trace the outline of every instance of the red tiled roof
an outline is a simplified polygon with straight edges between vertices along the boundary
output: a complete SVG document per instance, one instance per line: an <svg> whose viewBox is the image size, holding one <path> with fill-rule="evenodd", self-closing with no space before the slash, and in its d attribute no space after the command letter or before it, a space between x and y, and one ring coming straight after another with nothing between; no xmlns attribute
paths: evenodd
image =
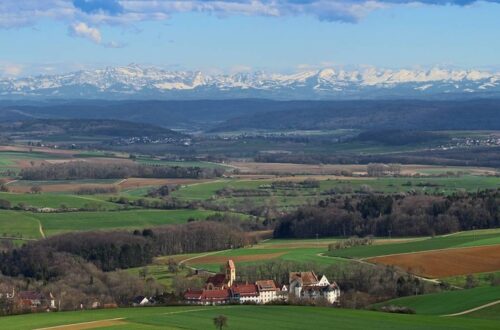
<svg viewBox="0 0 500 330"><path fill-rule="evenodd" d="M43 300L44 298L44 296L40 293L33 291L22 291L20 292L19 293L19 298L29 300Z"/></svg>
<svg viewBox="0 0 500 330"><path fill-rule="evenodd" d="M206 282L208 284L210 283L214 285L215 286L222 286L222 285L227 283L226 277L225 274L216 274L216 275L209 277Z"/></svg>
<svg viewBox="0 0 500 330"><path fill-rule="evenodd" d="M257 288L258 287L254 284L234 284L231 288L233 294L238 294L241 296L254 296L258 295Z"/></svg>
<svg viewBox="0 0 500 330"><path fill-rule="evenodd" d="M303 281L302 282L303 285L309 285L317 283L319 281L315 273L311 271L307 272L291 272L289 278L290 283L295 280Z"/></svg>
<svg viewBox="0 0 500 330"><path fill-rule="evenodd" d="M257 281L256 284L258 287L259 291L274 291L278 290L278 289L275 282L272 280L259 280L261 281Z"/></svg>
<svg viewBox="0 0 500 330"><path fill-rule="evenodd" d="M189 290L185 292L184 297L185 299L190 300L202 300L215 301L228 300L230 297L230 290L226 289L221 289L223 290Z"/></svg>
<svg viewBox="0 0 500 330"><path fill-rule="evenodd" d="M204 290L202 297L202 299L211 300L222 300L229 299L230 297L230 290L228 289L225 289L221 290Z"/></svg>
<svg viewBox="0 0 500 330"><path fill-rule="evenodd" d="M203 290L189 290L185 292L184 297L186 299L197 299L197 300L201 299L201 298L203 294Z"/></svg>

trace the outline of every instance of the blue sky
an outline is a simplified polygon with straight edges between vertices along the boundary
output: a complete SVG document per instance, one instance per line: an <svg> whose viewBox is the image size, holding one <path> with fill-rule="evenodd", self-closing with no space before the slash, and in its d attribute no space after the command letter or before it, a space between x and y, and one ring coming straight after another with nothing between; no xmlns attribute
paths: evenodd
<svg viewBox="0 0 500 330"><path fill-rule="evenodd" d="M291 0L169 1L62 0L22 1L1 0L0 9L0 76L14 76L67 71L135 63L182 70L223 71L265 70L283 72L333 66L351 67L362 66L374 66L387 68L446 67L489 69L500 70L500 1L460 1L350 0L345 1L305 0Z"/></svg>

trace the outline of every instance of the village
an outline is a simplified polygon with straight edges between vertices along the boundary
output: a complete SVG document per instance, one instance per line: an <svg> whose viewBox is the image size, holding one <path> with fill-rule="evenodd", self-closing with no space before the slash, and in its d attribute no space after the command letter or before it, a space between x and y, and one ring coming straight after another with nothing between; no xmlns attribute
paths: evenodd
<svg viewBox="0 0 500 330"><path fill-rule="evenodd" d="M316 302L322 301L331 305L337 303L340 296L340 290L338 286L335 282L330 283L324 275L320 277L311 271L303 272L292 272L289 276L289 283L285 284L279 284L272 280L259 280L254 283L240 283L236 281L236 268L233 260L228 260L225 266L225 273L220 273L208 278L204 288L194 289L187 290L184 295L185 302L189 304L206 305L237 303L242 304L255 304L284 303L290 300L298 300Z"/></svg>
<svg viewBox="0 0 500 330"><path fill-rule="evenodd" d="M167 304L182 305L210 305L233 304L303 304L328 305L332 306L338 304L341 292L337 283L329 281L325 275L319 276L312 271L306 271L290 272L289 277L289 283L281 284L269 279L259 280L254 283L236 281L236 267L233 260L228 260L223 267L224 272L213 275L208 278L203 288L191 288L185 291L181 299L170 300ZM60 306L62 297L55 297L51 292L45 293L34 291L17 291L13 288L0 293L0 304L7 305L20 312L48 312L60 310ZM158 297L136 296L130 303L130 306L136 307L156 305L164 305ZM90 305L80 304L79 309L118 308L117 304L111 303L103 304L97 300Z"/></svg>

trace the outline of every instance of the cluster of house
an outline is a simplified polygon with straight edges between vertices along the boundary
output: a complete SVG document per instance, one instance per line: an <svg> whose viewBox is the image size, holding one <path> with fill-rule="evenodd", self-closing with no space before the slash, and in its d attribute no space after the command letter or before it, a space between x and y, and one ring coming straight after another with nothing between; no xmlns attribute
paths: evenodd
<svg viewBox="0 0 500 330"><path fill-rule="evenodd" d="M11 292L0 292L0 300L4 299L8 301L12 301L17 303L22 309L27 310L35 311L46 310L56 310L56 300L52 294L50 293L46 295L39 292L33 291L21 291L17 292L13 288Z"/></svg>
<svg viewBox="0 0 500 330"><path fill-rule="evenodd" d="M291 297L298 299L313 300L311 301L322 299L327 301L331 304L337 303L340 296L340 290L336 282L330 283L324 275L319 277L313 271L303 272L293 272L289 274L289 283L281 285L272 280L260 280L253 283L240 283L236 282L236 268L233 261L229 260L225 266L225 273L217 274L208 278L204 288L200 289L190 289L185 292L184 297L185 301L190 304L205 305L236 303L247 303L264 304L272 302L286 302Z"/></svg>

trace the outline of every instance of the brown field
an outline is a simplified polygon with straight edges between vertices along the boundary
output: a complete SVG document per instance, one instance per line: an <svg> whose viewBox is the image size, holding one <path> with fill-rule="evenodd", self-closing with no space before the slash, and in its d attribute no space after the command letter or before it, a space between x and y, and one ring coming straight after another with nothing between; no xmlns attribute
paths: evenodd
<svg viewBox="0 0 500 330"><path fill-rule="evenodd" d="M491 246L486 246L466 248L450 249L434 251L404 254L385 256L366 259L370 262L396 266L406 270L417 275L430 278L440 278L452 276L498 271L500 270L500 245L495 245Z"/></svg>
<svg viewBox="0 0 500 330"><path fill-rule="evenodd" d="M64 325L38 329L37 330L50 330L54 329L73 330L96 329L97 328L112 327L123 326L129 323L120 318L118 319L112 319L108 320L94 321L79 323Z"/></svg>
<svg viewBox="0 0 500 330"><path fill-rule="evenodd" d="M36 152L52 154L65 155L73 155L79 153L78 151L72 150L55 149L44 147L38 147L18 146L0 146L0 151L4 151L25 152Z"/></svg>
<svg viewBox="0 0 500 330"><path fill-rule="evenodd" d="M315 243L311 242L311 243L285 243L262 245L260 245L256 248L263 249L292 249L313 248L328 248L328 245L334 242L335 241L330 241L332 242Z"/></svg>
<svg viewBox="0 0 500 330"><path fill-rule="evenodd" d="M144 178L129 178L123 180L119 184L120 188L125 189L130 189L151 186L159 186L169 184L187 185L188 184L208 182L213 180L208 179L202 180L204 179L166 179Z"/></svg>
<svg viewBox="0 0 500 330"><path fill-rule="evenodd" d="M89 157L87 158L75 158L59 159L55 159L45 160L46 163L53 164L60 164L74 162L89 162L97 164L119 163L133 164L133 160L127 159L116 158L96 157Z"/></svg>
<svg viewBox="0 0 500 330"><path fill-rule="evenodd" d="M303 164L279 163L268 163L246 162L233 162L229 164L235 168L239 169L242 173L263 174L315 174L319 175L332 174L340 170L347 169L357 173L358 172L362 173L366 172L366 166L362 165L325 165Z"/></svg>
<svg viewBox="0 0 500 330"><path fill-rule="evenodd" d="M181 185L211 181L209 180L185 179L168 179L128 178L130 179L116 180L116 184L106 184L84 183L72 183L50 184L40 185L43 192L55 193L60 192L69 193L74 192L81 188L108 188L114 186L118 186L119 189L123 190L130 189L153 186L159 186L167 184L177 184ZM9 190L14 193L31 193L31 186L25 185L9 185Z"/></svg>
<svg viewBox="0 0 500 330"><path fill-rule="evenodd" d="M233 162L229 165L239 170L243 174L277 174L281 175L286 174L300 174L323 175L330 175L342 170L347 170L352 171L354 175L367 175L367 166L354 164L336 165L329 164L325 165L305 164L279 163L238 162ZM458 171L466 171L478 175L482 175L495 173L495 169L482 167L467 168L463 167L452 167L428 165L402 165L402 175L413 175L423 170Z"/></svg>
<svg viewBox="0 0 500 330"><path fill-rule="evenodd" d="M45 185L40 185L42 192L54 193L63 192L67 193L76 192L78 189L87 187L88 188L95 188L99 187L106 188L114 186L113 184L47 184ZM9 185L9 191L15 193L31 193L31 186L23 186Z"/></svg>
<svg viewBox="0 0 500 330"><path fill-rule="evenodd" d="M237 263L246 262L250 262L266 260L274 259L280 257L287 252L276 252L278 253L263 254L249 255L235 256L231 256L230 259ZM221 263L219 264L226 263L229 258L228 256L216 255L209 255L196 258L188 261L187 264L214 264Z"/></svg>

